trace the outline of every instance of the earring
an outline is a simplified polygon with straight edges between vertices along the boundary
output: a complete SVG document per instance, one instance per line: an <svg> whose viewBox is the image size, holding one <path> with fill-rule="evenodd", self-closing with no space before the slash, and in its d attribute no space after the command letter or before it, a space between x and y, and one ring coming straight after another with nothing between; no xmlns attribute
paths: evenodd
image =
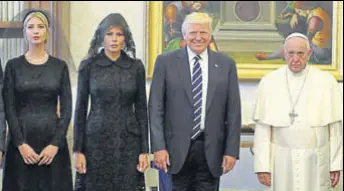
<svg viewBox="0 0 344 191"><path fill-rule="evenodd" d="M104 46L101 45L97 50L97 53L100 53L103 48L104 50Z"/></svg>

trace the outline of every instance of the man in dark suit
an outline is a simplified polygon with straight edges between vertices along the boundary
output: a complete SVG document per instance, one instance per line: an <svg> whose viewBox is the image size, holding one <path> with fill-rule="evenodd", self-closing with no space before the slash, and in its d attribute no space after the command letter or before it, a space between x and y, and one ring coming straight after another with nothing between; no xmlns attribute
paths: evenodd
<svg viewBox="0 0 344 191"><path fill-rule="evenodd" d="M171 52L165 53L157 57L151 87L149 103L150 127L152 148L157 166L172 174L173 191L213 191L218 189L220 176L231 170L239 157L241 116L241 107L237 73L235 61L225 55L207 49L212 35L212 18L204 13L194 12L187 16L182 26L183 35L188 47Z"/></svg>

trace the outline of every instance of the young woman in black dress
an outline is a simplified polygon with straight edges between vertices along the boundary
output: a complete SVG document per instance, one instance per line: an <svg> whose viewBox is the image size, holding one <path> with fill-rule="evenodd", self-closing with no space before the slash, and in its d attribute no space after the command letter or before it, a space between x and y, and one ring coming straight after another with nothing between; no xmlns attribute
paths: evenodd
<svg viewBox="0 0 344 191"><path fill-rule="evenodd" d="M66 134L71 118L72 100L69 73L67 65L64 61L54 57L48 54L45 49L45 45L48 41L49 35L49 20L46 14L42 11L34 10L36 11L29 11L24 18L23 25L24 37L28 47L28 51L23 55L16 58L12 59L7 62L4 76L4 86L3 90L5 109L5 114L9 130L9 142L6 150L3 184L3 191L73 191L72 176L70 162L70 157L66 138ZM57 107L59 101L61 117L57 116Z"/></svg>

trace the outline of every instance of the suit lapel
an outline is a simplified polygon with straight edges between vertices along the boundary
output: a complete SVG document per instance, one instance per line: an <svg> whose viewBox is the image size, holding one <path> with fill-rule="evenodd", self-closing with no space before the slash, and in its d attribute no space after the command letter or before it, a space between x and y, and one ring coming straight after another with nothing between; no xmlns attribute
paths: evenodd
<svg viewBox="0 0 344 191"><path fill-rule="evenodd" d="M221 69L221 65L218 63L216 58L214 54L215 53L208 49L209 54L208 67L208 83L207 96L206 107L206 111L208 110L214 98L217 82L217 76L221 75L220 74Z"/></svg>
<svg viewBox="0 0 344 191"><path fill-rule="evenodd" d="M182 48L184 49L181 49L177 58L177 62L176 62L179 68L178 69L181 81L184 86L186 93L191 105L193 102L192 98L191 83L191 78L189 61L186 48Z"/></svg>

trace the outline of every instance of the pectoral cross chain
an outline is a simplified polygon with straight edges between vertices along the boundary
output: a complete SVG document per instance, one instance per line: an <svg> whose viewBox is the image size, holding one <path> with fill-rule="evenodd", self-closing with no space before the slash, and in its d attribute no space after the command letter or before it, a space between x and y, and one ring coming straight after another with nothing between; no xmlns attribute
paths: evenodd
<svg viewBox="0 0 344 191"><path fill-rule="evenodd" d="M294 110L290 113L289 114L291 120L291 124L293 124L295 120L296 116L297 118L298 116L297 112L296 114Z"/></svg>
<svg viewBox="0 0 344 191"><path fill-rule="evenodd" d="M298 117L298 115L299 114L295 113L295 107L298 102L299 99L305 85L307 78L309 69L307 67L307 72L305 78L303 82L302 87L297 96L295 103L293 101L292 96L289 85L288 74L288 69L286 69L286 77L287 87L289 95L290 103L292 107L292 111L293 112L289 113L290 121L291 119L291 124L293 124L295 120L296 117Z"/></svg>

